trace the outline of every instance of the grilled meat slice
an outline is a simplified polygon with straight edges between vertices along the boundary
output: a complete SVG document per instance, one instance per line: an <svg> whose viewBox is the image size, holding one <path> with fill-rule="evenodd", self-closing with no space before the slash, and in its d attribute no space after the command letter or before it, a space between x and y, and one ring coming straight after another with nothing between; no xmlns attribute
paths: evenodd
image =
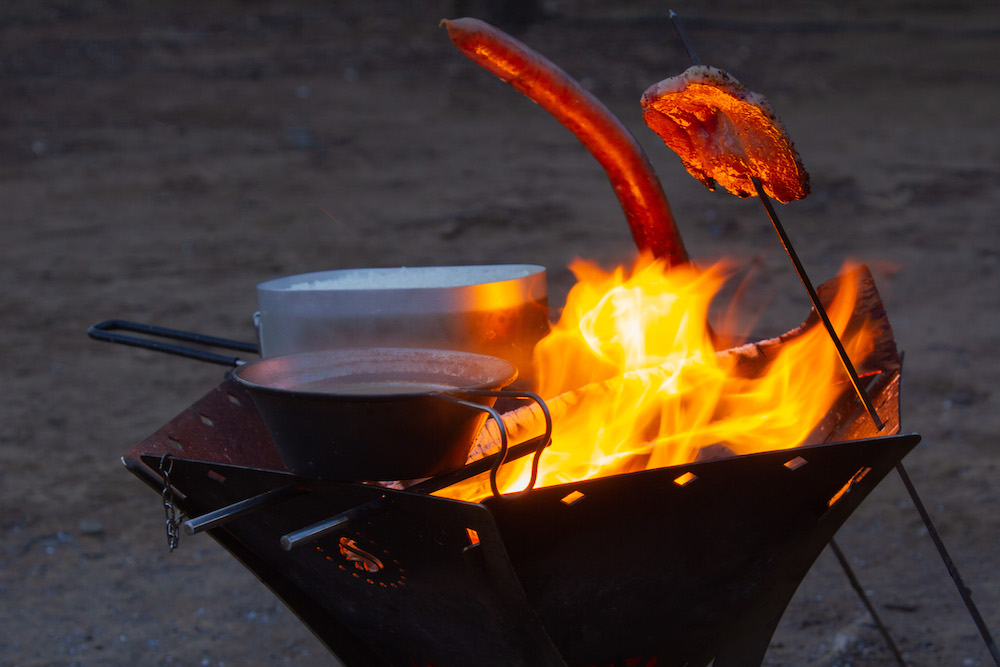
<svg viewBox="0 0 1000 667"><path fill-rule="evenodd" d="M752 196L756 191L750 178L758 177L767 195L783 203L804 198L809 194L809 178L787 132L771 106L763 96L749 90L729 74L715 67L698 65L690 68L680 75L663 80L647 89L641 99L645 122L681 159L687 170L712 190L716 183L739 197Z"/></svg>

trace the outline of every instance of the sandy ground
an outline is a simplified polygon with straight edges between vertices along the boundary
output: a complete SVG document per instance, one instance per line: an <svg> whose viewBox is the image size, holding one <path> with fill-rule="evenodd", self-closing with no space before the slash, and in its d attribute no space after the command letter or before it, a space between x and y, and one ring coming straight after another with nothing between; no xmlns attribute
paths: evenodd
<svg viewBox="0 0 1000 667"><path fill-rule="evenodd" d="M207 536L186 537L174 553L167 552L158 497L121 467L121 455L222 380L223 368L90 341L86 326L114 316L249 341L257 282L302 271L361 266L529 262L547 266L554 306L572 283L566 264L579 255L611 266L634 257L633 241L602 171L570 134L538 108L458 55L436 23L453 12L449 2L210 2L191 10L169 2L5 2L0 13L0 167L3 385L0 403L0 665L322 665L332 657L262 585ZM677 3L704 60L729 70L771 100L788 127L812 176L812 197L780 209L788 231L815 283L833 277L847 257L870 263L905 355L903 425L924 438L905 463L989 624L1000 632L1000 492L997 488L1000 368L995 359L1000 300L1000 124L1000 5L906 1L778 4L767 10L739 0ZM551 18L517 33L590 87L634 131L657 168L690 251L701 263L728 256L757 266L761 334L784 332L804 318L809 304L758 204L702 188L643 125L637 99L646 86L689 65L659 2L557 1ZM842 530L837 538L911 664L972 667L992 662L899 480L889 476ZM792 602L767 654L766 665L895 665L830 553L823 553Z"/></svg>

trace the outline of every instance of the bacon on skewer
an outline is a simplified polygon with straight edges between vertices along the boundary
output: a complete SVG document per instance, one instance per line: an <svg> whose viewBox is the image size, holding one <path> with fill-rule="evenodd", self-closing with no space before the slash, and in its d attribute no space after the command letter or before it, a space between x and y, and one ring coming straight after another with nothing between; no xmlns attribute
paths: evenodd
<svg viewBox="0 0 1000 667"><path fill-rule="evenodd" d="M764 97L747 89L731 75L715 67L696 65L677 76L666 79L648 88L641 98L645 122L679 156L687 170L710 189L714 189L716 183L741 198L757 194L751 178L758 178L768 196L783 203L804 198L809 194L809 177L782 122Z"/></svg>

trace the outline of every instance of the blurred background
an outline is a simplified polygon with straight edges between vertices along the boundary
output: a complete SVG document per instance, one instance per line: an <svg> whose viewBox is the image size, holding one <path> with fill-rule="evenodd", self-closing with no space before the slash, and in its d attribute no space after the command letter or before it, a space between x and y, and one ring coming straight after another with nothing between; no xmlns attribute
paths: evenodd
<svg viewBox="0 0 1000 667"><path fill-rule="evenodd" d="M274 596L207 536L182 537L179 550L167 553L160 499L122 468L119 457L223 380L225 368L90 341L84 332L94 322L116 317L252 341L257 282L300 272L347 267L532 262L548 268L551 305L557 310L574 279L566 266L578 256L609 266L632 261L636 250L606 176L574 137L545 112L458 54L438 22L468 14L492 20L553 60L603 100L635 134L658 171L690 253L699 264L730 257L744 267L754 335L775 336L806 319L809 303L758 202L704 189L643 124L638 101L644 89L690 65L661 2L393 1L52 1L6 1L0 9L0 309L0 359L0 665L324 665L332 657ZM919 1L764 3L675 1L704 62L721 67L772 101L811 173L813 194L778 210L814 283L833 278L848 257L870 265L904 353L903 427L925 438L905 463L993 630L1000 628L998 426L996 342L1000 307L1000 165L1000 5ZM899 480L888 477L837 536L895 638L914 665L986 665L989 657ZM895 665L832 555L824 553L794 599L767 655L770 665Z"/></svg>

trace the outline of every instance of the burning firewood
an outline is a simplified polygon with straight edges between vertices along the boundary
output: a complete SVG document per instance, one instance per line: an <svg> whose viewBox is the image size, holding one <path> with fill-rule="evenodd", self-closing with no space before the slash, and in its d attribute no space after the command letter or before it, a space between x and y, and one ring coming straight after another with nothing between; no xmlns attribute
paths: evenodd
<svg viewBox="0 0 1000 667"><path fill-rule="evenodd" d="M857 299L844 332L846 338L862 327L875 332L875 337L865 358L860 360L859 367L863 374L889 376L900 370L900 361L888 320L873 280L866 267L858 267L820 286L819 293L824 302L830 301L845 282L857 287ZM627 372L623 375L572 390L546 400L553 422L575 419L577 411L594 401L613 401L627 386L637 384L654 385L673 375L690 359ZM783 348L818 326L818 316L814 310L802 325L778 337L719 351L716 356L731 363L731 372L743 377L751 378L763 374ZM537 405L532 404L503 414L502 419L511 443L523 442L542 433L544 429L544 415ZM469 458L470 462L495 453L501 447L498 426L491 419L477 438ZM486 479L471 482L480 486L484 496L490 493ZM887 432L898 430L898 423L894 423ZM844 382L843 389L847 391L850 385Z"/></svg>
<svg viewBox="0 0 1000 667"><path fill-rule="evenodd" d="M749 90L728 73L715 67L696 65L677 76L666 79L648 88L641 98L645 122L681 159L687 171L712 190L717 183L730 192L744 198L756 194L751 178L758 178L769 196L783 203L804 198L809 194L809 177L784 126L766 99L761 95Z"/></svg>

